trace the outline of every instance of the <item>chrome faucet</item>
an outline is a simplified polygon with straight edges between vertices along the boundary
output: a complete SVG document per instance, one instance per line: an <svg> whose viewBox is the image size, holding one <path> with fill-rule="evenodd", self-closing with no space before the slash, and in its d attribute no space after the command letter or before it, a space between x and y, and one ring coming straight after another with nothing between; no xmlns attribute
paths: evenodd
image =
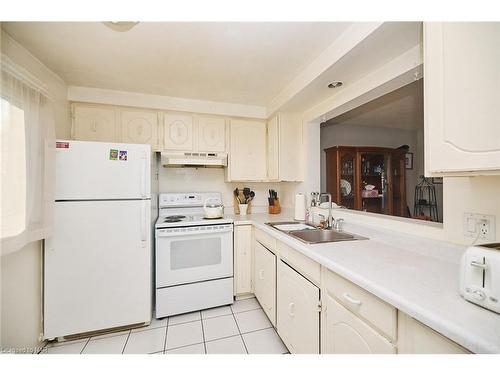
<svg viewBox="0 0 500 375"><path fill-rule="evenodd" d="M332 206L331 202L332 202L331 194L329 193L321 193L319 196L319 201L321 204L321 199L324 195L325 196L328 198L328 217L326 221L326 226L323 226L323 229L331 229L334 224L334 220L332 216ZM323 216L324 218L324 215L320 215Z"/></svg>

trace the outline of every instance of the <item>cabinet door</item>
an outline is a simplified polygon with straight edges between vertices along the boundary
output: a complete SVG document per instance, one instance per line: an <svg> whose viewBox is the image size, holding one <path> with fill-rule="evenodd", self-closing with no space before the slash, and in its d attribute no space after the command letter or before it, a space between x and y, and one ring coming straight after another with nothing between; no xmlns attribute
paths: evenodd
<svg viewBox="0 0 500 375"><path fill-rule="evenodd" d="M229 179L233 181L265 181L267 176L266 165L266 126L265 122L241 120L232 120L230 130Z"/></svg>
<svg viewBox="0 0 500 375"><path fill-rule="evenodd" d="M294 113L280 113L278 118L279 152L279 181L303 181L303 159L301 151L303 146L303 135L302 116Z"/></svg>
<svg viewBox="0 0 500 375"><path fill-rule="evenodd" d="M119 141L117 134L117 128L116 123L115 110L107 108L81 105L75 105L73 111L73 139L78 140L91 141L114 142Z"/></svg>
<svg viewBox="0 0 500 375"><path fill-rule="evenodd" d="M154 150L158 148L158 131L159 127L158 116L157 112L122 110L121 115L122 141L128 143L150 144Z"/></svg>
<svg viewBox="0 0 500 375"><path fill-rule="evenodd" d="M469 353L467 350L424 325L405 314L399 311L398 316L398 353L403 354L465 354Z"/></svg>
<svg viewBox="0 0 500 375"><path fill-rule="evenodd" d="M280 336L292 354L319 354L319 289L306 279L282 261L280 261L278 267L277 290L277 329Z"/></svg>
<svg viewBox="0 0 500 375"><path fill-rule="evenodd" d="M276 326L276 256L257 241L256 240L254 248L254 260L255 264L254 285L254 292L257 299L273 325Z"/></svg>
<svg viewBox="0 0 500 375"><path fill-rule="evenodd" d="M203 152L225 152L225 144L226 124L225 119L221 118L211 117L198 117L198 145L197 150Z"/></svg>
<svg viewBox="0 0 500 375"><path fill-rule="evenodd" d="M396 348L386 339L360 319L341 305L328 293L322 290L322 299L323 309L321 325L321 350L322 354L392 354L396 353Z"/></svg>
<svg viewBox="0 0 500 375"><path fill-rule="evenodd" d="M275 181L279 180L279 129L278 116L275 116L268 122L267 127L267 157L268 179L271 181Z"/></svg>
<svg viewBox="0 0 500 375"><path fill-rule="evenodd" d="M425 163L426 173L445 173L465 175L480 171L500 174L500 23L490 22L457 22L435 23L424 23L424 61Z"/></svg>
<svg viewBox="0 0 500 375"><path fill-rule="evenodd" d="M191 151L194 149L193 120L191 115L170 114L166 113L164 118L165 134L164 138L165 146L164 144L166 150L172 150Z"/></svg>
<svg viewBox="0 0 500 375"><path fill-rule="evenodd" d="M236 295L251 293L252 265L252 250L251 252L252 242L251 225L246 225L242 226L235 226L234 229L234 274L234 287Z"/></svg>

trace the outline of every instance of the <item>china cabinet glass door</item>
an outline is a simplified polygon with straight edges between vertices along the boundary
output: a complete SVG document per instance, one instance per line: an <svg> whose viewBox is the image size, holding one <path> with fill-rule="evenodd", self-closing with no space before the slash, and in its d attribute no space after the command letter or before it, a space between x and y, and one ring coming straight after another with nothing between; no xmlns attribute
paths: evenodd
<svg viewBox="0 0 500 375"><path fill-rule="evenodd" d="M361 198L361 209L368 212L388 214L392 213L392 206L393 202L389 199L391 195L389 190L391 185L388 182L388 170L390 170L390 155L386 153L368 152L361 152L359 157L360 179L359 194Z"/></svg>
<svg viewBox="0 0 500 375"><path fill-rule="evenodd" d="M356 153L351 151L340 151L340 170L339 189L340 205L344 206L350 209L356 209L357 194L356 193L356 178L357 172Z"/></svg>

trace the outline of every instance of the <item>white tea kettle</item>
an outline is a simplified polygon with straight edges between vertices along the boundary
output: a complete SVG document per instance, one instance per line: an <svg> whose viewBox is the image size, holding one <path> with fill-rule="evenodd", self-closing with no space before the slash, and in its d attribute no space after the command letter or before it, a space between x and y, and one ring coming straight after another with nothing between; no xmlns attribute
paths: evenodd
<svg viewBox="0 0 500 375"><path fill-rule="evenodd" d="M222 218L223 216L224 207L221 202L218 198L210 197L212 198L207 198L204 203L204 217L208 219L211 219Z"/></svg>

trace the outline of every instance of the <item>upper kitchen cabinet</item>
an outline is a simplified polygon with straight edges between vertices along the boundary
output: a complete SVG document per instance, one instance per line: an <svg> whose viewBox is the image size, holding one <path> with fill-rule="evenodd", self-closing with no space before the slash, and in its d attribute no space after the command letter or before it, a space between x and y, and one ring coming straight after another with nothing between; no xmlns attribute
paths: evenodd
<svg viewBox="0 0 500 375"><path fill-rule="evenodd" d="M424 23L424 51L425 143L425 166L427 175L455 175L500 174L500 23L472 23Z"/></svg>
<svg viewBox="0 0 500 375"><path fill-rule="evenodd" d="M267 174L270 181L302 181L302 171L300 153L302 146L302 120L300 116L294 114L280 113L268 120L267 129Z"/></svg>
<svg viewBox="0 0 500 375"><path fill-rule="evenodd" d="M189 114L177 114L165 113L164 118L164 147L166 150L187 151L194 151L194 135L193 116Z"/></svg>
<svg viewBox="0 0 500 375"><path fill-rule="evenodd" d="M267 177L266 158L266 122L247 120L231 120L230 129L229 163L227 173L227 181L265 181Z"/></svg>
<svg viewBox="0 0 500 375"><path fill-rule="evenodd" d="M160 148L159 141L160 128L159 113L154 111L146 111L122 110L120 113L121 120L122 140L125 143L129 143L150 144L153 150L156 150Z"/></svg>
<svg viewBox="0 0 500 375"><path fill-rule="evenodd" d="M203 152L225 152L226 130L226 122L224 118L210 117L203 117L201 116L197 118L198 122L197 136L198 142L198 151Z"/></svg>
<svg viewBox="0 0 500 375"><path fill-rule="evenodd" d="M120 141L117 126L115 109L111 108L77 103L74 103L71 108L72 118L71 138L77 140L92 141L115 142Z"/></svg>

